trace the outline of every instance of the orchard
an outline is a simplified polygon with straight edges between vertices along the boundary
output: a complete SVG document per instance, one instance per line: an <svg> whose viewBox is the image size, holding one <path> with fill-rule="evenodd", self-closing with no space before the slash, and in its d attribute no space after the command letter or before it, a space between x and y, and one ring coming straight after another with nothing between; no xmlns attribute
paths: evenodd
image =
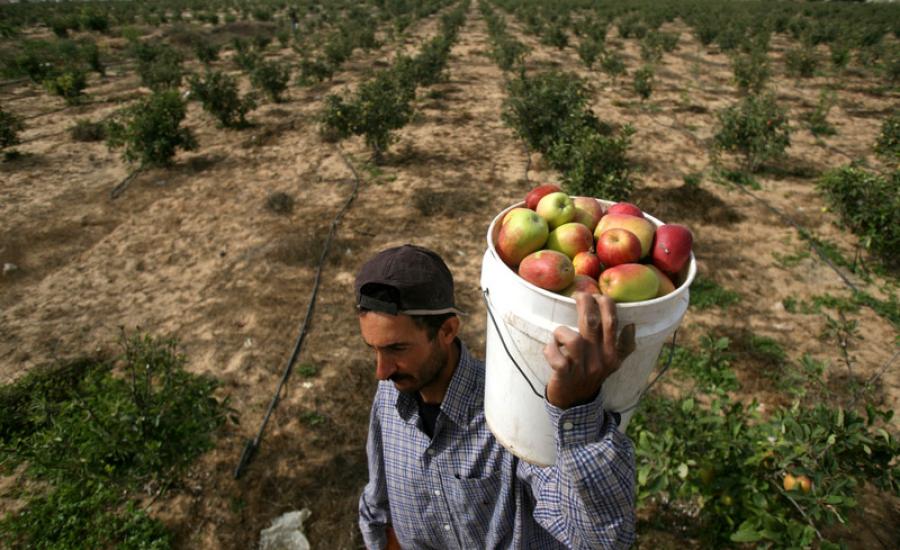
<svg viewBox="0 0 900 550"><path fill-rule="evenodd" d="M0 541L2 548L256 548L262 532L284 513L306 509L303 530L313 548L361 548L357 501L368 476L365 444L375 380L371 354L359 336L352 286L357 268L376 251L408 242L440 252L454 274L463 340L475 356L484 357L488 322L479 277L485 251L493 246L504 270L536 292L568 304L577 291L608 295L623 309L690 297L675 340L667 343L626 431L635 448L637 548L894 548L900 523L900 423L900 269L899 5L891 2L607 0L163 0L136 2L91 1L0 3ZM491 243L484 236L493 219L499 227ZM307 328L297 355L292 355L301 325ZM289 375L266 415L287 366Z"/></svg>

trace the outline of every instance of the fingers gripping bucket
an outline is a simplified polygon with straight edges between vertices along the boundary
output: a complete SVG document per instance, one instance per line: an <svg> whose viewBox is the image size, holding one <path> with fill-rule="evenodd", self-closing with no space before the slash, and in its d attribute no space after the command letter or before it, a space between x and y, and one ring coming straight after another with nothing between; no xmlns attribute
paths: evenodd
<svg viewBox="0 0 900 550"><path fill-rule="evenodd" d="M506 209L492 221L487 234L488 246L483 258L481 284L487 307L485 414L489 428L500 443L519 458L540 466L553 465L556 460L556 435L544 405L543 392L552 372L543 355L543 350L557 327L565 325L577 331L578 321L574 299L544 290L522 279L501 260L494 246L502 219L508 211L524 204L517 204ZM621 414L619 430L624 432L653 371L664 343L672 337L687 310L689 299L689 287L696 273L696 263L693 256L677 278L675 291L663 297L636 303L623 303L616 306L619 330L630 323L635 323L636 349L604 383L602 389L604 408ZM663 222L645 214L657 226Z"/></svg>

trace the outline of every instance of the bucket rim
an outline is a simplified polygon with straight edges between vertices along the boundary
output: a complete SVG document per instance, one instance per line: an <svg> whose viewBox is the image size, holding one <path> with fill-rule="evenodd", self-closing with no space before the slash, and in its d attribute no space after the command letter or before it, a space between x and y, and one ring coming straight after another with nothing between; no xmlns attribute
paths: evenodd
<svg viewBox="0 0 900 550"><path fill-rule="evenodd" d="M487 230L486 237L488 252L492 254L500 264L528 288L546 297L568 304L575 305L575 299L539 287L522 278L500 258L493 241L493 236L496 226L508 212L515 208L526 207L523 200L504 209L496 215L489 225ZM652 299L634 302L616 302L616 308L633 309L661 303L666 301L678 299L689 289L697 273L696 258L692 250L683 282L672 292L664 296L658 297ZM658 227L666 223L645 212L644 216ZM593 198L608 207L618 202L592 197L584 198ZM578 195L569 195L573 198L582 197Z"/></svg>

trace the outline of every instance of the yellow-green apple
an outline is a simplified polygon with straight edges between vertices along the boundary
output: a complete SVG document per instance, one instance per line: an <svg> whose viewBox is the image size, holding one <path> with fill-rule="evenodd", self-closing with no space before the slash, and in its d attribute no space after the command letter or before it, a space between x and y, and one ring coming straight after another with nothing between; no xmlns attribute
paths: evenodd
<svg viewBox="0 0 900 550"><path fill-rule="evenodd" d="M634 302L646 300L656 297L659 285L659 280L655 273L646 265L634 263L627 263L608 268L601 273L599 280L599 286L602 294L607 295L617 302Z"/></svg>
<svg viewBox="0 0 900 550"><path fill-rule="evenodd" d="M640 217L644 217L642 210L634 204L626 202L620 202L613 205L608 208L607 213L626 214L635 216Z"/></svg>
<svg viewBox="0 0 900 550"><path fill-rule="evenodd" d="M798 486L798 479L790 473L785 473L783 480L783 488L789 492L795 490Z"/></svg>
<svg viewBox="0 0 900 550"><path fill-rule="evenodd" d="M809 493L812 488L812 481L808 477L804 475L797 476L797 481L799 484L800 488L803 493Z"/></svg>
<svg viewBox="0 0 900 550"><path fill-rule="evenodd" d="M642 253L641 242L633 232L623 228L614 227L606 230L596 238L596 253L601 262L608 268L616 265L628 263L636 263L641 257Z"/></svg>
<svg viewBox="0 0 900 550"><path fill-rule="evenodd" d="M575 276L574 267L571 260L563 253L547 249L534 252L525 257L519 265L518 274L527 281L543 289L557 292L569 286L574 280Z"/></svg>
<svg viewBox="0 0 900 550"><path fill-rule="evenodd" d="M551 184L544 184L536 187L529 191L525 198L526 207L530 209L535 210L540 199L550 193L562 191L559 186Z"/></svg>
<svg viewBox="0 0 900 550"><path fill-rule="evenodd" d="M655 230L655 225L645 218L625 214L607 213L600 221L594 231L595 238L599 238L607 229L617 228L621 228L629 230L637 236L641 243L641 258L646 257L650 252Z"/></svg>
<svg viewBox="0 0 900 550"><path fill-rule="evenodd" d="M603 268L602 262L596 254L588 251L576 254L572 261L574 266L576 275L586 275L596 280L599 276Z"/></svg>
<svg viewBox="0 0 900 550"><path fill-rule="evenodd" d="M575 206L575 216L574 221L586 225L592 233L597 224L604 214L603 206L600 202L593 198L589 197L576 197L572 199Z"/></svg>
<svg viewBox="0 0 900 550"><path fill-rule="evenodd" d="M560 226L550 232L546 243L545 248L562 252L572 259L580 252L590 251L593 246L593 236L591 232L585 225L574 222L570 222Z"/></svg>
<svg viewBox="0 0 900 550"><path fill-rule="evenodd" d="M689 260L693 241L692 234L688 228L679 224L665 224L657 227L651 255L653 264L666 273L677 274Z"/></svg>
<svg viewBox="0 0 900 550"><path fill-rule="evenodd" d="M549 235L549 229L545 220L532 210L525 208L516 208L507 213L502 222L495 247L503 262L513 268L517 266L525 256L543 247Z"/></svg>
<svg viewBox="0 0 900 550"><path fill-rule="evenodd" d="M598 294L600 293L597 280L586 275L576 274L573 283L561 291L560 294L570 297L574 297L575 292L586 292L590 294Z"/></svg>
<svg viewBox="0 0 900 550"><path fill-rule="evenodd" d="M662 297L674 291L676 287L669 277L655 266L651 264L645 264L653 270L659 279L659 288L655 297Z"/></svg>
<svg viewBox="0 0 900 550"><path fill-rule="evenodd" d="M565 192L553 192L541 198L535 210L542 217L546 220L551 230L573 220L575 215L575 207L571 198Z"/></svg>

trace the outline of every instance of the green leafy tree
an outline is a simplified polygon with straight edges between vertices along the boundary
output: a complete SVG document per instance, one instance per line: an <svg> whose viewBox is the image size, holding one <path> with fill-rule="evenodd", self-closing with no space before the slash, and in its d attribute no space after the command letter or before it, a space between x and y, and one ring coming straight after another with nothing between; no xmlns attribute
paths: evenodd
<svg viewBox="0 0 900 550"><path fill-rule="evenodd" d="M250 79L253 86L265 93L273 102L279 103L282 99L282 95L287 88L290 77L290 69L287 65L274 61L261 61L255 67L250 75Z"/></svg>
<svg viewBox="0 0 900 550"><path fill-rule="evenodd" d="M256 101L252 94L247 94L244 98L240 97L237 79L225 73L218 71L208 71L203 78L196 75L192 76L190 80L191 93L202 103L204 110L215 116L224 127L233 128L239 128L247 125L246 114L256 107Z"/></svg>
<svg viewBox="0 0 900 550"><path fill-rule="evenodd" d="M785 149L790 145L790 129L786 111L779 106L772 94L757 96L748 96L737 103L724 109L717 114L718 126L714 139L716 147L720 150L741 153L745 159L745 168L752 172L756 171L763 163L783 157Z"/></svg>
<svg viewBox="0 0 900 550"><path fill-rule="evenodd" d="M575 116L581 116L587 103L586 89L584 84L576 75L555 71L550 71L529 77L523 74L518 78L510 81L507 86L508 95L504 103L502 117L505 122L516 131L532 150L547 151L562 137L566 122Z"/></svg>
<svg viewBox="0 0 900 550"><path fill-rule="evenodd" d="M754 50L750 53L746 54L739 54L732 57L732 65L735 83L740 91L744 94L758 94L763 91L771 75L769 61L768 57L764 51L758 50Z"/></svg>
<svg viewBox="0 0 900 550"><path fill-rule="evenodd" d="M196 141L189 129L180 126L186 114L186 106L177 90L163 90L152 94L129 107L117 113L109 124L107 142L111 148L124 147L123 158L129 162L138 163L141 167L170 165L177 149L190 150L196 149Z"/></svg>
<svg viewBox="0 0 900 550"><path fill-rule="evenodd" d="M862 246L877 255L889 266L895 268L900 267L900 257L896 254L900 247L900 170L895 170L890 178L852 166L845 166L826 172L816 185L824 194L830 205L840 216L843 223L859 236Z"/></svg>
<svg viewBox="0 0 900 550"><path fill-rule="evenodd" d="M19 134L24 128L21 118L12 113L5 110L0 105L0 150L5 150L20 143Z"/></svg>
<svg viewBox="0 0 900 550"><path fill-rule="evenodd" d="M373 152L373 158L376 163L382 163L384 155L393 139L392 131L405 126L409 121L413 111L412 102L415 97L415 89L390 70L379 71L372 79L361 84L353 97L348 99L335 95L329 95L326 99L326 107L322 117L323 128L334 133L341 139L353 135L363 135L367 144Z"/></svg>
<svg viewBox="0 0 900 550"><path fill-rule="evenodd" d="M876 140L875 149L876 153L885 159L895 163L900 162L900 111L896 111L882 122L881 132Z"/></svg>
<svg viewBox="0 0 900 550"><path fill-rule="evenodd" d="M644 101L648 99L652 93L653 87L654 73L653 66L646 65L635 72L634 79L634 91L640 96L642 101Z"/></svg>

